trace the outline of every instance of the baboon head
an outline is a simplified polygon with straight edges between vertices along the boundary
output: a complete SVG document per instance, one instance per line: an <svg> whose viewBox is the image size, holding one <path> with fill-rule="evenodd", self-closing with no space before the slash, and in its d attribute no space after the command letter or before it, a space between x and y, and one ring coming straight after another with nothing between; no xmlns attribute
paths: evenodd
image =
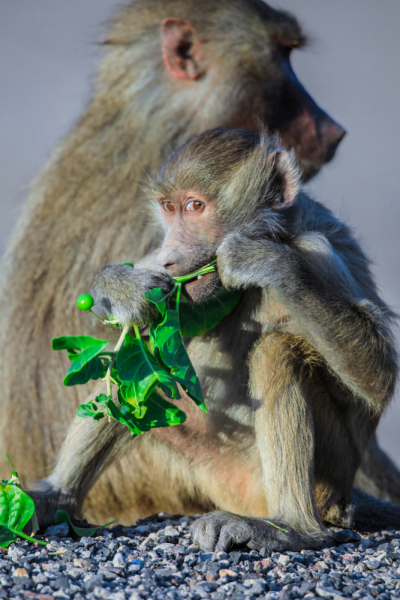
<svg viewBox="0 0 400 600"><path fill-rule="evenodd" d="M200 134L175 151L163 166L151 187L151 195L165 231L163 245L157 259L159 264L173 277L195 271L216 257L218 247L227 234L236 231L254 238L267 236L271 240L283 242L294 236L299 225L299 211L295 202L299 189L298 183L299 177L293 154L281 149L277 138L244 130L217 128ZM221 284L218 273L214 272L195 278L183 285L184 292L195 302L202 302L217 291Z"/></svg>

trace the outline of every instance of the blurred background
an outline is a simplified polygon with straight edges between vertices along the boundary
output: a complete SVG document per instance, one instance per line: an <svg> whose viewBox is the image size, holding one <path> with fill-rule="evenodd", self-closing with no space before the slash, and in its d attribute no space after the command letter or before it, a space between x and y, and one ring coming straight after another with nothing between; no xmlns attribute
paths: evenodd
<svg viewBox="0 0 400 600"><path fill-rule="evenodd" d="M398 151L400 146L400 37L398 33L400 22L400 0L314 0L270 0L271 5L289 10L297 16L312 41L307 49L293 54L293 64L297 75L316 101L347 129L348 134L340 146L335 158L309 186L313 195L351 225L374 264L373 268L382 296L394 310L400 313L400 172ZM123 2L112 0L21 0L16 2L0 1L0 256L4 252L29 183L57 143L69 130L88 102L93 74L103 52L99 44L108 19ZM400 385L397 398L384 417L378 429L379 442L400 467Z"/></svg>

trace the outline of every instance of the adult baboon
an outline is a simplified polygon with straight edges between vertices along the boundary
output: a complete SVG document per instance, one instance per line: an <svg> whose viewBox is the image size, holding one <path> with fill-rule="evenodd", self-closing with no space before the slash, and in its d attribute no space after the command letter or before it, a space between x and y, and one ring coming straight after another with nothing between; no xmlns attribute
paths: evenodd
<svg viewBox="0 0 400 600"><path fill-rule="evenodd" d="M294 148L306 179L316 173L323 163L331 159L345 131L319 108L297 80L290 66L290 50L304 44L304 37L295 19L256 0L234 0L227 2L187 0L137 0L125 8L114 22L106 42L107 54L99 71L96 88L89 107L72 132L60 146L36 182L8 249L2 285L0 336L6 353L0 365L2 386L0 422L2 446L10 450L25 485L44 475L53 463L76 407L87 392L81 389L67 391L61 384L66 362L50 349L50 339L58 334L88 332L88 324L74 307L76 295L87 289L93 273L101 264L126 260L136 261L157 246L160 240L157 228L146 217L141 186L143 175L158 168L171 150L204 129L224 125L257 129L261 123L280 134L285 145ZM114 489L114 504L110 499L108 479L111 471L99 481L93 515L101 519L102 505L115 514L123 514L120 504L121 490ZM7 467L0 453L0 468L3 473Z"/></svg>

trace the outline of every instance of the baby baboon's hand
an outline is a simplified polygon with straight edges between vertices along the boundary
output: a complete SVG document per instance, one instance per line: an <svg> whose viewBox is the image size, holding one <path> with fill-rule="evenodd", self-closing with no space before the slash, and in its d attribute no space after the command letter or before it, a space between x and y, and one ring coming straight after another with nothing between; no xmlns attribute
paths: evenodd
<svg viewBox="0 0 400 600"><path fill-rule="evenodd" d="M226 236L217 251L217 265L222 284L226 288L246 288L251 286L264 287L276 287L286 275L289 276L289 271L286 267L287 261L287 255L291 248L264 238L251 238L236 232Z"/></svg>
<svg viewBox="0 0 400 600"><path fill-rule="evenodd" d="M239 233L235 232L227 235L217 250L217 265L222 284L226 288L245 288L253 284L254 278L254 270L260 260L260 250L257 246L257 241L249 238Z"/></svg>
<svg viewBox="0 0 400 600"><path fill-rule="evenodd" d="M91 290L95 303L94 310L104 312L108 315L111 315L123 325L133 323L139 326L146 325L156 318L157 312L156 306L144 298L144 293L154 288L159 288L166 293L170 290L172 282L171 278L162 272L152 271L148 269L136 269L129 266L111 264L99 270L95 277Z"/></svg>

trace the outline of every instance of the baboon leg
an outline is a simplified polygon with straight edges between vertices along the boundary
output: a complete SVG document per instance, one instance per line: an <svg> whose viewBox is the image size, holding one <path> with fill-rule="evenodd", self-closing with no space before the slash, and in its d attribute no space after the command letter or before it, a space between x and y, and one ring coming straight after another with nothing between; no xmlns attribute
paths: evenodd
<svg viewBox="0 0 400 600"><path fill-rule="evenodd" d="M383 451L379 447L375 436L373 436L367 448L361 465L356 474L355 484L364 491L387 501L400 504L400 471Z"/></svg>
<svg viewBox="0 0 400 600"><path fill-rule="evenodd" d="M208 499L198 488L195 470L185 456L166 445L151 431L132 439L128 429L115 421L104 418L97 423L92 420L76 417L73 421L53 472L48 478L38 482L35 488L28 492L35 502L39 525L41 529L53 524L55 513L60 509L66 510L71 517L79 518L83 509L88 522L101 524L117 518L119 523L130 525L138 518L157 512L166 511L172 513L190 514L205 512L213 506Z"/></svg>
<svg viewBox="0 0 400 600"><path fill-rule="evenodd" d="M245 545L255 548L265 547L275 551L294 550L310 547L318 547L323 540L334 536L323 526L322 517L329 508L350 495L357 463L357 457L350 435L318 377L312 351L300 340L291 335L273 332L262 339L253 353L250 362L250 390L254 403L256 436L262 464L265 490L268 508L268 519L243 517L224 512L213 513L200 519L193 524L193 535L196 542L202 547L209 550L227 550L236 545ZM325 434L330 444L322 448L320 443ZM317 451L325 452L325 457L315 456ZM344 465L342 458L343 454L349 458Z"/></svg>
<svg viewBox="0 0 400 600"><path fill-rule="evenodd" d="M97 423L92 420L75 417L61 450L56 466L52 474L46 479L39 481L34 489L27 492L34 499L39 525L42 529L54 523L54 517L57 510L62 509L66 510L71 517L78 516L81 511L83 502L88 492L99 477L111 463L122 456L131 447L132 443L129 430L118 422L104 418Z"/></svg>

